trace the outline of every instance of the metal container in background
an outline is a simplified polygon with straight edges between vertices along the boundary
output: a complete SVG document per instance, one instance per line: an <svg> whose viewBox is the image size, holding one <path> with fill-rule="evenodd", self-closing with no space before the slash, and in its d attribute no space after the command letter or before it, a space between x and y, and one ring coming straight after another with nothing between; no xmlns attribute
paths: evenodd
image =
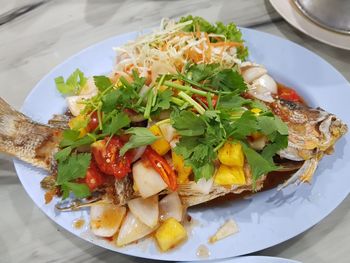
<svg viewBox="0 0 350 263"><path fill-rule="evenodd" d="M311 20L319 25L324 27L330 30L346 34L350 34L350 0L294 0L297 7L301 10L303 14Z"/></svg>

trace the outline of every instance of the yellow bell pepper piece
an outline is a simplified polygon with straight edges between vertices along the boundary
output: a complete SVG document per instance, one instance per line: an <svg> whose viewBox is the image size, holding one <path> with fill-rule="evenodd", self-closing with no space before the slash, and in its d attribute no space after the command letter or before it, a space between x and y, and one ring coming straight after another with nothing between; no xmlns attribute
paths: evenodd
<svg viewBox="0 0 350 263"><path fill-rule="evenodd" d="M157 230L155 234L155 237L159 246L162 251L166 251L174 247L183 241L187 238L187 233L183 225L173 218L168 218L167 220L162 223L162 224Z"/></svg>
<svg viewBox="0 0 350 263"><path fill-rule="evenodd" d="M69 122L68 123L68 127L69 125L70 129L75 130L80 132L79 137L82 137L86 135L87 133L85 126L87 125L87 120L85 115L78 115L78 116L71 118Z"/></svg>
<svg viewBox="0 0 350 263"><path fill-rule="evenodd" d="M160 155L165 155L170 149L171 148L169 143L163 136L160 129L157 125L154 125L149 128L149 130L156 136L162 137L158 139L158 140L151 144L151 148L155 151Z"/></svg>
<svg viewBox="0 0 350 263"><path fill-rule="evenodd" d="M236 166L243 167L244 163L244 156L241 144L235 142L231 142L227 141L219 150L218 153L218 157L221 163L224 164L228 166Z"/></svg>
<svg viewBox="0 0 350 263"><path fill-rule="evenodd" d="M172 152L172 163L173 161L174 168L177 172L177 182L180 184L185 183L189 181L189 176L192 172L192 168L188 166L185 166L183 157L177 154L173 151Z"/></svg>
<svg viewBox="0 0 350 263"><path fill-rule="evenodd" d="M219 185L227 186L236 185L242 185L246 184L246 181L244 172L243 167L231 166L232 167L221 164L215 175L214 182Z"/></svg>
<svg viewBox="0 0 350 263"><path fill-rule="evenodd" d="M260 113L261 111L262 113L262 110L258 108L252 108L250 111L254 113L255 115L259 115Z"/></svg>

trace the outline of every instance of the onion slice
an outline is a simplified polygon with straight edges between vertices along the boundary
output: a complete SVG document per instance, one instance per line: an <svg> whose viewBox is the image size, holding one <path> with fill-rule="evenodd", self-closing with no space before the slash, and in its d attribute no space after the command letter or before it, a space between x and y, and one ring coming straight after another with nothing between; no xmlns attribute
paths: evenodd
<svg viewBox="0 0 350 263"><path fill-rule="evenodd" d="M152 228L156 226L158 223L159 213L158 200L158 196L156 195L145 199L141 198L139 198L133 199L128 202L128 206L131 212L143 223Z"/></svg>

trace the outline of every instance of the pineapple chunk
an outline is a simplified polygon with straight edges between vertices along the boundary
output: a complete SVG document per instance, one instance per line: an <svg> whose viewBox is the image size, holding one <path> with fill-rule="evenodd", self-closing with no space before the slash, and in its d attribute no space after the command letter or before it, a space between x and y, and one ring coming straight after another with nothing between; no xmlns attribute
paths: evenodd
<svg viewBox="0 0 350 263"><path fill-rule="evenodd" d="M177 180L179 184L185 183L189 181L189 176L192 172L192 168L187 166L185 166L183 157L177 154L173 151L172 152L172 160L174 167L174 168L177 172L178 177Z"/></svg>
<svg viewBox="0 0 350 263"><path fill-rule="evenodd" d="M155 235L157 242L162 251L166 251L174 247L180 243L187 238L187 233L183 225L173 218L168 218L167 220L163 222L156 232Z"/></svg>
<svg viewBox="0 0 350 263"><path fill-rule="evenodd" d="M246 184L246 181L244 172L243 167L232 166L232 167L221 164L215 176L214 182L219 185L229 186L234 185L242 185Z"/></svg>
<svg viewBox="0 0 350 263"><path fill-rule="evenodd" d="M149 128L149 130L156 136L162 137L158 139L158 140L151 144L151 148L155 151L160 155L165 155L170 149L171 148L169 143L164 137L160 129L157 125L154 125Z"/></svg>
<svg viewBox="0 0 350 263"><path fill-rule="evenodd" d="M244 156L241 144L234 142L227 142L219 149L218 153L218 157L221 163L228 166L236 166L243 167L244 163Z"/></svg>

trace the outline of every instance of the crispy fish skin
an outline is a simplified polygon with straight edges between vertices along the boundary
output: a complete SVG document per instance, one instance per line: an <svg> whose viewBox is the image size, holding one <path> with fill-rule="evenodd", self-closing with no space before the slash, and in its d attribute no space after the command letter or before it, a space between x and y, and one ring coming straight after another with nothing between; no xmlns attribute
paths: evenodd
<svg viewBox="0 0 350 263"><path fill-rule="evenodd" d="M1 98L0 99L0 152L11 155L37 167L50 171L52 165L55 161L53 156L57 152L62 130L34 122L23 114L18 112L14 109Z"/></svg>
<svg viewBox="0 0 350 263"><path fill-rule="evenodd" d="M333 114L327 112L320 108L312 108L300 103L280 99L269 105L270 109L287 124L289 133L288 140L288 147L279 153L280 156L287 159L297 161L308 160L317 157L319 160L325 154L329 154L331 153L336 142L347 132L348 128L346 124Z"/></svg>

